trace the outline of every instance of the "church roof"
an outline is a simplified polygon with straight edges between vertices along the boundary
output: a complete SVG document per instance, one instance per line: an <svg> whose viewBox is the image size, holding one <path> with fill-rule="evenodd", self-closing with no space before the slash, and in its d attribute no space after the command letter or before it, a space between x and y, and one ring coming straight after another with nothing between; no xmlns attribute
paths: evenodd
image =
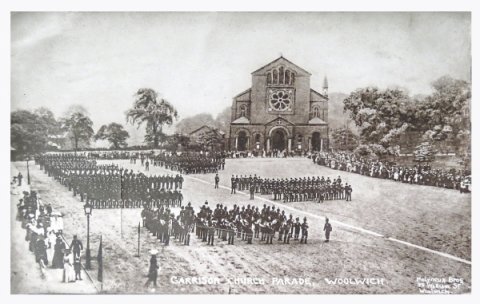
<svg viewBox="0 0 480 304"><path fill-rule="evenodd" d="M312 118L309 122L309 124L319 124L326 125L327 123L321 119L317 117Z"/></svg>
<svg viewBox="0 0 480 304"><path fill-rule="evenodd" d="M232 124L249 124L250 122L248 118L247 120L247 118L243 116L239 118L232 122Z"/></svg>
<svg viewBox="0 0 480 304"><path fill-rule="evenodd" d="M248 94L248 101L250 98L250 94L249 94L251 90L251 88L250 88L248 89L247 89L244 91L240 93L235 96L234 95L234 99L240 99L238 98ZM247 101L247 99L244 100Z"/></svg>
<svg viewBox="0 0 480 304"><path fill-rule="evenodd" d="M282 56L280 56L280 57L269 63L251 73L254 74L260 74L267 71L270 66L282 63L288 66L290 66L296 70L296 72L310 76L312 74L290 61L288 60Z"/></svg>
<svg viewBox="0 0 480 304"><path fill-rule="evenodd" d="M279 116L270 121L265 124L266 125L272 124L278 121L280 122L284 122L289 125L296 125L294 124L288 120L282 117Z"/></svg>
<svg viewBox="0 0 480 304"><path fill-rule="evenodd" d="M310 97L311 101L315 101L315 99L313 95L316 95L326 100L329 100L327 99L329 98L324 95L318 92L313 89L310 89L311 96Z"/></svg>

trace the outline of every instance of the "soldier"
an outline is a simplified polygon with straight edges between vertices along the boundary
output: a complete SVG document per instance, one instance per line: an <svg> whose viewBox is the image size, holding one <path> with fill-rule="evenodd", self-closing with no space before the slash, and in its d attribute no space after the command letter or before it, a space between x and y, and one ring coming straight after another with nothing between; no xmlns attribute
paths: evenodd
<svg viewBox="0 0 480 304"><path fill-rule="evenodd" d="M219 183L220 179L218 173L215 175L215 189L218 189L219 187Z"/></svg>
<svg viewBox="0 0 480 304"><path fill-rule="evenodd" d="M231 182L231 194L236 194L236 180L234 176L235 175L232 175Z"/></svg>
<svg viewBox="0 0 480 304"><path fill-rule="evenodd" d="M332 230L332 227L330 223L329 224L329 220L327 217L325 220L324 230L325 232L325 238L326 238L325 242L329 242L330 234Z"/></svg>
<svg viewBox="0 0 480 304"><path fill-rule="evenodd" d="M73 252L74 258L77 256L80 256L81 250L83 250L83 246L82 242L78 239L77 240L77 235L74 235L73 238L72 243L71 241L70 248L71 248Z"/></svg>
<svg viewBox="0 0 480 304"><path fill-rule="evenodd" d="M249 188L250 194L250 200L254 200L255 187L253 183L250 184L250 190Z"/></svg>
<svg viewBox="0 0 480 304"><path fill-rule="evenodd" d="M309 227L307 223L307 219L308 218L304 217L304 221L302 225L301 226L301 233L302 231L301 239L300 243L304 243L307 244L308 233L308 229Z"/></svg>
<svg viewBox="0 0 480 304"><path fill-rule="evenodd" d="M211 221L209 221L208 224L208 236L207 245L209 245L213 246L214 244L215 230L215 226L213 222Z"/></svg>
<svg viewBox="0 0 480 304"><path fill-rule="evenodd" d="M293 224L294 234L294 240L298 240L301 228L301 224L298 217L297 216L295 223Z"/></svg>
<svg viewBox="0 0 480 304"><path fill-rule="evenodd" d="M351 201L351 194L353 190L352 189L351 185L348 185L348 183L346 183L345 188L345 193L346 201Z"/></svg>
<svg viewBox="0 0 480 304"><path fill-rule="evenodd" d="M228 236L228 244L230 245L234 245L235 233L235 225L233 223L229 223L231 224L228 224L228 230L227 228Z"/></svg>

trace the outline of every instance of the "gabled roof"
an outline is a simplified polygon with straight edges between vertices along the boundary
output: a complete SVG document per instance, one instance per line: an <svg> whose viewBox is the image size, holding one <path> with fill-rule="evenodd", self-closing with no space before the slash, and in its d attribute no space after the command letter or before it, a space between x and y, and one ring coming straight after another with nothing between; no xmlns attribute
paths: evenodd
<svg viewBox="0 0 480 304"><path fill-rule="evenodd" d="M254 74L261 74L265 72L269 69L270 66L284 63L287 66L293 67L296 71L295 72L306 75L310 76L312 74L295 64L288 60L282 56L280 56L280 57L269 63L251 73Z"/></svg>
<svg viewBox="0 0 480 304"><path fill-rule="evenodd" d="M290 125L296 125L286 119L282 117L278 116L280 117L277 117L269 122L268 121L265 125L273 124L274 123L279 120L283 121Z"/></svg>
<svg viewBox="0 0 480 304"><path fill-rule="evenodd" d="M318 95L319 97L325 99L323 100L328 100L328 97L312 89L310 89L310 95L311 93L310 99L312 102L314 98L312 98L313 96L311 95Z"/></svg>
<svg viewBox="0 0 480 304"><path fill-rule="evenodd" d="M251 88L248 89L240 93L235 96L234 95L234 99L238 99L243 96L247 94L248 92L248 96L249 95L247 100L250 100L250 96Z"/></svg>
<svg viewBox="0 0 480 304"><path fill-rule="evenodd" d="M311 124L317 124L326 125L327 123L321 119L317 117L312 118L308 123Z"/></svg>
<svg viewBox="0 0 480 304"><path fill-rule="evenodd" d="M248 124L250 123L249 119L243 116L233 121L232 124Z"/></svg>
<svg viewBox="0 0 480 304"><path fill-rule="evenodd" d="M205 125L202 126L189 133L191 135L198 132L203 129L205 129L205 128L209 130L209 131L214 129L215 128ZM218 132L220 135L224 135L226 133L220 130L218 130Z"/></svg>
<svg viewBox="0 0 480 304"><path fill-rule="evenodd" d="M209 129L210 131L212 128L206 125L204 125L196 129L189 133L191 135L198 132L199 131L205 128Z"/></svg>

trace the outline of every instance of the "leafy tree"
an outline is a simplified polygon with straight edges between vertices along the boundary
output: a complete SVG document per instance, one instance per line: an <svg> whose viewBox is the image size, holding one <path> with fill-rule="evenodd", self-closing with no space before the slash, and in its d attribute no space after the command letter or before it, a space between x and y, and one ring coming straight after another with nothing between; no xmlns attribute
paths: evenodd
<svg viewBox="0 0 480 304"><path fill-rule="evenodd" d="M115 123L114 122L107 125L102 125L94 136L95 140L107 140L112 144L111 148L117 149L121 148L125 148L128 144L126 142L127 138L129 138L129 133L125 130L121 124Z"/></svg>
<svg viewBox="0 0 480 304"><path fill-rule="evenodd" d="M367 145L381 145L383 149L375 146L373 150L377 151L380 155L394 153L397 149L398 141L401 135L405 133L411 125L415 123L415 105L404 91L397 89L388 89L381 91L376 88L364 88L352 92L344 101L344 110L348 112L351 118L359 128L361 143Z"/></svg>
<svg viewBox="0 0 480 304"><path fill-rule="evenodd" d="M217 147L221 147L223 144L223 135L222 135L220 130L216 128L210 128L210 129L202 134L201 134L200 138L200 142L202 146L206 149L210 149L213 150Z"/></svg>
<svg viewBox="0 0 480 304"><path fill-rule="evenodd" d="M420 162L432 162L434 159L436 151L431 143L432 142L423 142L415 148L414 153L414 157L415 161Z"/></svg>
<svg viewBox="0 0 480 304"><path fill-rule="evenodd" d="M11 145L20 155L32 155L43 152L49 148L49 125L38 115L29 111L23 110L19 110L11 113Z"/></svg>
<svg viewBox="0 0 480 304"><path fill-rule="evenodd" d="M77 151L80 143L90 144L90 139L94 136L94 131L92 127L93 123L89 117L82 113L78 112L73 112L70 116L66 117L62 120L62 129L68 132L68 136L71 140L75 151Z"/></svg>
<svg viewBox="0 0 480 304"><path fill-rule="evenodd" d="M172 135L167 137L167 144L166 148L169 150L173 151L177 151L177 149L180 145L182 147L186 147L189 145L190 141L190 137L182 134L176 133Z"/></svg>
<svg viewBox="0 0 480 304"><path fill-rule="evenodd" d="M349 128L341 128L335 130L331 133L332 141L333 145L336 150L347 151L353 151L358 145L358 136L353 133Z"/></svg>
<svg viewBox="0 0 480 304"><path fill-rule="evenodd" d="M420 131L424 132L424 140L441 141L451 139L462 138L466 131L470 131L470 118L469 111L471 96L471 85L465 81L454 79L449 76L443 76L431 84L434 90L432 94L419 101L416 113L416 118L419 123L417 127Z"/></svg>
<svg viewBox="0 0 480 304"><path fill-rule="evenodd" d="M135 100L132 108L126 112L127 122L136 123L139 127L145 123L146 125L146 130L145 141L153 145L154 149L158 147L161 140L165 138L165 135L162 130L164 125L170 125L173 123L173 119L178 117L177 111L172 104L162 98L158 99L158 94L153 89L143 88L137 91L135 95Z"/></svg>

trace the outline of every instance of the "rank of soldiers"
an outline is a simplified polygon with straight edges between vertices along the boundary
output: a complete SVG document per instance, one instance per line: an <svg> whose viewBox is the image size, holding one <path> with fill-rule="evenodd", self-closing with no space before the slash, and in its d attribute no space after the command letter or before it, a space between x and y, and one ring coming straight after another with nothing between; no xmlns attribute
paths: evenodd
<svg viewBox="0 0 480 304"><path fill-rule="evenodd" d="M343 186L340 176L332 180L328 176L325 180L324 176L296 178L265 178L257 177L256 175L252 176L232 175L231 180L231 193L234 194L237 190L248 190L252 193L259 193L263 195L272 195L273 200L283 200L283 202L316 201L321 203L326 200L344 200L351 201L353 189L347 182Z"/></svg>
<svg viewBox="0 0 480 304"><path fill-rule="evenodd" d="M291 239L307 244L309 226L305 217L301 223L299 218L294 219L292 213L288 216L278 208L264 205L261 210L250 205L241 207L236 205L229 209L221 204L217 204L215 209L211 210L206 201L196 215L193 208L189 202L186 207L182 206L179 215L175 216L169 208L153 208L146 206L142 211L143 226L145 227L164 244L168 245L172 236L185 245L190 245L190 233L195 232L198 239L210 245L214 245L215 240L227 242L228 245L234 245L236 239L240 239L250 245L255 238L266 244L273 244L274 238L279 242L289 244Z"/></svg>
<svg viewBox="0 0 480 304"><path fill-rule="evenodd" d="M181 206L184 197L181 191L184 178L180 175L148 176L121 168L117 165L96 165L95 161L88 160L84 157L67 155L48 155L37 157L36 160L49 176L52 176L71 191L74 196L80 195L80 200L90 203L95 208L140 208L145 205L158 207L164 205L168 207Z"/></svg>
<svg viewBox="0 0 480 304"><path fill-rule="evenodd" d="M153 166L160 166L174 171L178 171L182 174L198 174L215 173L220 170L224 170L225 164L225 155L222 153L218 153L202 154L194 152L190 152L179 155L172 153L161 153L153 158Z"/></svg>

